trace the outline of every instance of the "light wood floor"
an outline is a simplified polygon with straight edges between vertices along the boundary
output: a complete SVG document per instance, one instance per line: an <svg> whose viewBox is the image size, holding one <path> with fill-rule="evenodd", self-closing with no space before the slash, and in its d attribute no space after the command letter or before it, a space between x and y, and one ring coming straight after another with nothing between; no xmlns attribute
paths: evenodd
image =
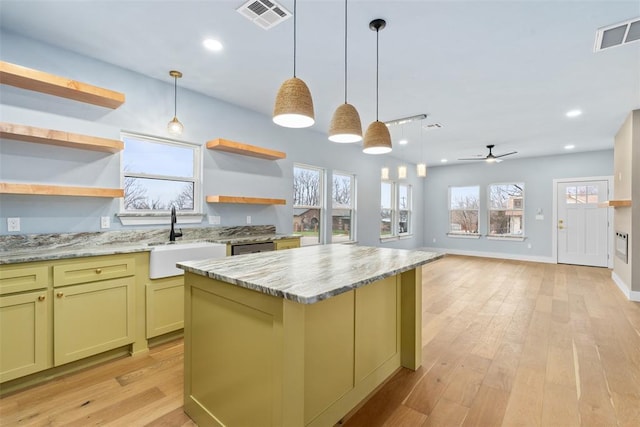
<svg viewBox="0 0 640 427"><path fill-rule="evenodd" d="M449 256L423 268L423 365L415 372L402 369L365 404L344 422L344 426L515 426L640 426L640 304L627 301L610 279L610 271L606 269ZM122 359L0 399L0 426L76 426L99 425L122 426L194 426L182 410L182 340L158 346L145 356Z"/></svg>

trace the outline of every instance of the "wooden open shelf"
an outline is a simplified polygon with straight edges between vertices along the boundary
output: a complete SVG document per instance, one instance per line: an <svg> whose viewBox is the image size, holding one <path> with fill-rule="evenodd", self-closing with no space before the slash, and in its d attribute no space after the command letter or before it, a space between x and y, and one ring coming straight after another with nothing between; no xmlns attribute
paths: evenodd
<svg viewBox="0 0 640 427"><path fill-rule="evenodd" d="M29 142L38 143L96 151L111 153L115 153L120 151L124 148L124 144L120 141L71 133L63 131L40 128L23 125L0 122L0 137L15 140Z"/></svg>
<svg viewBox="0 0 640 427"><path fill-rule="evenodd" d="M74 196L93 197L116 198L124 197L124 190L115 188L79 187L33 184L9 183L0 182L0 194L44 195L59 196Z"/></svg>
<svg viewBox="0 0 640 427"><path fill-rule="evenodd" d="M632 205L632 201L630 200L609 200L598 205L601 207L631 207Z"/></svg>
<svg viewBox="0 0 640 427"><path fill-rule="evenodd" d="M253 204L276 205L286 205L286 199L265 198L249 197L232 196L216 195L211 195L206 197L206 203L222 203L245 204Z"/></svg>
<svg viewBox="0 0 640 427"><path fill-rule="evenodd" d="M0 83L60 97L113 109L117 108L125 102L125 95L118 92L84 83L6 62L0 60Z"/></svg>
<svg viewBox="0 0 640 427"><path fill-rule="evenodd" d="M286 153L282 152L233 141L220 138L207 141L207 148L214 150L237 154L270 160L286 159Z"/></svg>

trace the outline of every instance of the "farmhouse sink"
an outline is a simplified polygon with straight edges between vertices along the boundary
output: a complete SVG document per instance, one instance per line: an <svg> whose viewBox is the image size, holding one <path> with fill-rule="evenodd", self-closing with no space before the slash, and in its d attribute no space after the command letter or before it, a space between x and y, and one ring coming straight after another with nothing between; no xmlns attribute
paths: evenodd
<svg viewBox="0 0 640 427"><path fill-rule="evenodd" d="M185 274L183 270L176 268L176 262L204 259L219 258L226 256L226 244L203 242L192 242L194 243L151 244L149 275L151 279L155 279Z"/></svg>

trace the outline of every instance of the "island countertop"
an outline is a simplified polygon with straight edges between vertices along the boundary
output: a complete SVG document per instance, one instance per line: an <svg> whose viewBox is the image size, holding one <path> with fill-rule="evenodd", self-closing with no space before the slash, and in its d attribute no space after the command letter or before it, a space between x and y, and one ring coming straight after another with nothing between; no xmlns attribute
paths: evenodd
<svg viewBox="0 0 640 427"><path fill-rule="evenodd" d="M443 254L421 251L334 244L306 247L289 250L257 253L216 259L180 262L177 267L189 272L303 304L311 304L332 297L378 280L404 272L441 258Z"/></svg>

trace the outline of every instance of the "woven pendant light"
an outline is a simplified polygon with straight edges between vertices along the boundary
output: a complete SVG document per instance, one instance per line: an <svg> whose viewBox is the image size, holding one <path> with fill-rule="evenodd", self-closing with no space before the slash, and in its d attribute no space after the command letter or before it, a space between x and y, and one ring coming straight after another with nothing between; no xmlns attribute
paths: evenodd
<svg viewBox="0 0 640 427"><path fill-rule="evenodd" d="M294 30L293 77L285 81L280 88L277 95L273 112L273 122L281 126L291 128L303 128L311 126L315 123L313 104L312 96L308 87L304 81L296 77L296 20L297 16L296 5L296 0L294 0Z"/></svg>
<svg viewBox="0 0 640 427"><path fill-rule="evenodd" d="M376 31L376 121L370 124L365 134L363 148L363 152L369 154L384 154L392 151L392 146L390 134L386 125L378 120L379 98L379 31L386 26L386 22L382 19L374 19L369 25L370 29Z"/></svg>
<svg viewBox="0 0 640 427"><path fill-rule="evenodd" d="M345 55L344 62L344 103L337 108L331 120L328 139L331 141L339 143L352 143L362 141L362 127L359 114L355 107L347 102L347 39L347 0L345 0L345 47L344 51Z"/></svg>

